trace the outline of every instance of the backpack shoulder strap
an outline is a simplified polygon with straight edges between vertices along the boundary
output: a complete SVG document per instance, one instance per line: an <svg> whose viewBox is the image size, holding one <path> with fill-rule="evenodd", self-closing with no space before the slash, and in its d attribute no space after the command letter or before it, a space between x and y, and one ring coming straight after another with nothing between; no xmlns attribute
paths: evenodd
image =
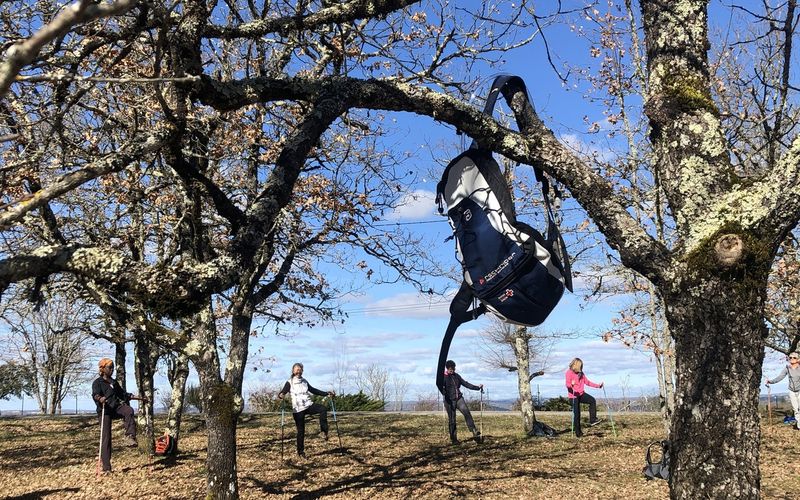
<svg viewBox="0 0 800 500"><path fill-rule="evenodd" d="M470 288L464 281L450 304L450 312L451 316L441 345L438 363L436 369L436 384L439 391L444 395L445 393L443 368L448 356L450 346L455 333L458 327L462 324L477 318L487 310L482 304L470 310L469 307L474 297Z"/></svg>
<svg viewBox="0 0 800 500"><path fill-rule="evenodd" d="M547 177L539 166L533 165L535 176L537 180L541 185L542 194L547 218L547 232L546 239L550 248L556 250L557 266L561 268L563 272L565 286L571 293L573 289L570 262L563 239L556 223L550 196L551 187ZM530 101L525 83L519 76L507 74L501 74L494 79L483 109L485 114L492 115L498 98L506 87L513 89L521 90L530 106ZM513 212L513 207L507 185L499 172L499 165L498 172L503 182L504 189L500 189L490 183L491 188L498 193L506 193L508 201L500 200L502 207L510 206ZM469 150L481 149L474 139ZM558 191L553 185L553 190L556 197L560 198ZM484 177L490 178L485 173ZM506 99L510 101L507 95Z"/></svg>

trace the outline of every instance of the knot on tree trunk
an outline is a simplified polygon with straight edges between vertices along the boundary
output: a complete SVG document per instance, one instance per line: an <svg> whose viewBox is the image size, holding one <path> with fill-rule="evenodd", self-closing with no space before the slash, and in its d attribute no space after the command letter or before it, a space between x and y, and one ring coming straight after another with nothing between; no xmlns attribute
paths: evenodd
<svg viewBox="0 0 800 500"><path fill-rule="evenodd" d="M719 237L714 247L717 260L722 266L729 267L740 261L745 251L745 246L744 242L740 236L736 234L726 234Z"/></svg>

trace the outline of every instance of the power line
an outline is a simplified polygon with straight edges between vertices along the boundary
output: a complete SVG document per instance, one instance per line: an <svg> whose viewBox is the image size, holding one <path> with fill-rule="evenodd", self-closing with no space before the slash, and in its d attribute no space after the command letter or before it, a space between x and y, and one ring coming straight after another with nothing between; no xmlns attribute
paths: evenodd
<svg viewBox="0 0 800 500"><path fill-rule="evenodd" d="M400 304L392 306L376 306L372 307L368 306L363 308L342 311L347 314L365 314L385 312L398 312L421 309L431 309L435 307L438 308L441 306L449 306L450 301L447 300L443 301L439 301L427 303L409 304Z"/></svg>

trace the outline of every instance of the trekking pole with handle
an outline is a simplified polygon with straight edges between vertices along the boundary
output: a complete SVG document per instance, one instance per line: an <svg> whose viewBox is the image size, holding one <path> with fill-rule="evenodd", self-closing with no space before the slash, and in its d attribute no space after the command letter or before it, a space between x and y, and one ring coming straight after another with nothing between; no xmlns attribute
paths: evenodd
<svg viewBox="0 0 800 500"><path fill-rule="evenodd" d="M613 418L613 412L610 405L609 405L607 396L606 393L605 386L603 383L603 393L609 419L614 437L617 438L617 434Z"/></svg>
<svg viewBox="0 0 800 500"><path fill-rule="evenodd" d="M285 408L285 400L283 397L281 400L281 418L280 422L281 434L281 460L284 461L284 430Z"/></svg>
<svg viewBox="0 0 800 500"><path fill-rule="evenodd" d="M98 456L96 468L96 477L99 477L101 468L102 453L103 433L104 421L105 403L103 402L102 406L100 424L100 438L98 452Z"/></svg>
<svg viewBox="0 0 800 500"><path fill-rule="evenodd" d="M332 411L339 444L340 451L342 449L342 445L341 438L338 425L338 421L335 406L334 399L333 397L329 397L331 404Z"/></svg>

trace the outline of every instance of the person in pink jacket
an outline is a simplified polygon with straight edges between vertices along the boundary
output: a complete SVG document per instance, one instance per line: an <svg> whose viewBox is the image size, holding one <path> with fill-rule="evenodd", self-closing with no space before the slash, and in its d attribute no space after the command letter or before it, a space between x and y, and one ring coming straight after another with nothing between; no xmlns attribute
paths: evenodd
<svg viewBox="0 0 800 500"><path fill-rule="evenodd" d="M597 417L597 407L595 398L585 392L585 386L597 388L603 388L604 382L597 384L589 380L582 371L583 363L580 358L574 358L570 363L568 368L565 373L566 385L568 392L568 396L571 401L573 409L573 429L576 436L581 438L582 434L580 420L580 404L589 404L589 416L590 414L589 426L594 426L601 422Z"/></svg>

